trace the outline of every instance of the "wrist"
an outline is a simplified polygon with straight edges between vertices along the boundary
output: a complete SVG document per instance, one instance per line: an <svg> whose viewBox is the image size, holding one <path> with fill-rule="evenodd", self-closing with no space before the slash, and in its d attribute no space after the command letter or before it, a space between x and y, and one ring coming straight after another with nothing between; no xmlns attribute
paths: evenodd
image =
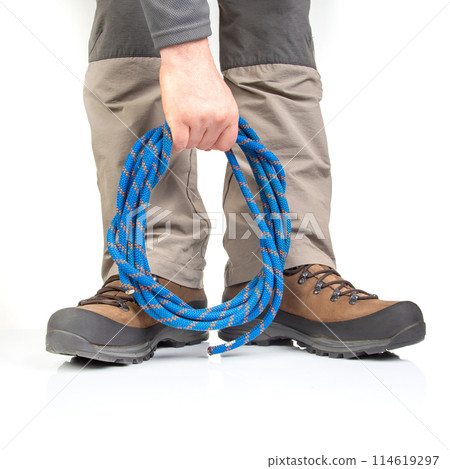
<svg viewBox="0 0 450 469"><path fill-rule="evenodd" d="M201 39L171 46L160 49L161 60L163 64L179 66L183 66L183 64L195 64L197 65L203 62L213 61L207 38Z"/></svg>

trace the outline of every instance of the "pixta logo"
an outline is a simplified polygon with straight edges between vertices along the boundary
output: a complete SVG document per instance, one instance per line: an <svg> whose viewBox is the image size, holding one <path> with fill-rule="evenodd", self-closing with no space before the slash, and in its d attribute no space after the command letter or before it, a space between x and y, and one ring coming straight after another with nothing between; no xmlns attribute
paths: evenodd
<svg viewBox="0 0 450 469"><path fill-rule="evenodd" d="M254 218L250 213L246 212L241 213L231 212L226 215L222 212L210 212L208 213L194 213L192 221L192 231L194 239L201 239L204 232L204 225L205 221L209 222L207 233L210 235L218 235L223 236L226 234L227 239L237 239L246 240L255 235L259 239L263 236L258 224L258 218ZM287 217L291 220L292 231L291 232L291 239L301 240L305 236L313 236L319 239L325 239L324 233L313 212L304 213L303 217L299 217L297 213L292 212L288 214L271 213L269 220L273 220L277 219L281 221L282 231L281 236L286 235L287 231ZM260 216L267 222L267 216L264 214ZM300 223L295 222L299 219Z"/></svg>
<svg viewBox="0 0 450 469"><path fill-rule="evenodd" d="M162 241L171 234L171 223L172 211L158 206L147 203L129 213L127 217L127 241L132 241L130 237L135 225L137 226L135 244L145 244L147 250L153 249L154 245Z"/></svg>

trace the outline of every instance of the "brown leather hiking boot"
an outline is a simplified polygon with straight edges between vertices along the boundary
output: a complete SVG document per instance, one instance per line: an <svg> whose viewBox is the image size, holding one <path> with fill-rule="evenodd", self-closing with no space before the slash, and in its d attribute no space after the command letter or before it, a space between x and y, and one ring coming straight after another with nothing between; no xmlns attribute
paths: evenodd
<svg viewBox="0 0 450 469"><path fill-rule="evenodd" d="M177 347L196 344L208 339L208 332L182 330L169 327L158 322L143 311L132 295L125 293L117 274L108 279L100 290L91 298L80 301L77 307L69 307L56 312L49 318L46 340L46 350L53 353L84 357L106 362L125 363L139 363L152 357L156 348L162 345ZM182 286L164 279L155 277L162 285L193 307L199 309L207 306L207 300L203 289L195 289Z"/></svg>
<svg viewBox="0 0 450 469"><path fill-rule="evenodd" d="M348 358L366 354L375 354L420 342L425 336L425 325L421 311L417 305L408 301L382 301L376 296L354 288L352 284L341 277L334 269L320 265L305 265L285 270L283 299L274 321L263 333L250 343L260 345L268 345L291 338L310 352L335 358ZM255 326L260 319L256 319L247 325L231 327L220 331L219 337L227 341L237 338ZM247 283L243 283L224 289L223 302L233 298Z"/></svg>

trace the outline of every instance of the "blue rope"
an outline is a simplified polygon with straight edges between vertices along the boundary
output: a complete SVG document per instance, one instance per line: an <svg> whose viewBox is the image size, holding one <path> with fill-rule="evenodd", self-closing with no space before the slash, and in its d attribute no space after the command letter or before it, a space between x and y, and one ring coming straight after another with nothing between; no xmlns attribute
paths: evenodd
<svg viewBox="0 0 450 469"><path fill-rule="evenodd" d="M133 293L136 300L145 312L158 321L174 328L203 331L244 324L258 317L268 308L257 326L244 335L230 342L208 348L208 353L213 354L231 350L251 341L267 328L275 316L281 301L283 290L283 270L290 243L290 231L289 208L285 195L286 183L284 170L275 155L265 148L257 135L244 120L240 117L237 143L247 157L259 188L264 214L259 210L232 150L227 151L226 155L245 200L261 232L260 243L263 267L256 277L233 299L217 306L201 309L193 309L154 279L148 264L145 245L146 211L152 190L163 176L168 166L172 147L172 136L167 123L146 133L135 144L129 154L122 172L117 195L117 211L107 234L107 246L112 257L117 264L123 288Z"/></svg>

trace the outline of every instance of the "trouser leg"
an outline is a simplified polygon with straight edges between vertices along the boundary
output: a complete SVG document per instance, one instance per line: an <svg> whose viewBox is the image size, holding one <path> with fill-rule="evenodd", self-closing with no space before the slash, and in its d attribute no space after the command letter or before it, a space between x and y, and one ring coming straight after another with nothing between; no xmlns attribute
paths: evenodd
<svg viewBox="0 0 450 469"><path fill-rule="evenodd" d="M117 189L123 164L132 146L141 135L164 122L159 83L160 57L154 47L138 0L113 1L109 0L98 0L90 43L90 61L85 80L84 99L91 130L93 151L97 168L98 185L101 198L104 238L115 212ZM171 157L169 168L151 194L147 233L147 249L151 271L160 276L189 287L202 288L202 276L205 262L204 258L209 230L209 221L204 215L205 209L197 188L196 150L186 150ZM102 266L102 275L104 279L118 272L105 245Z"/></svg>
<svg viewBox="0 0 450 469"><path fill-rule="evenodd" d="M317 263L334 266L335 262L328 225L330 213L331 185L330 167L327 144L320 108L322 89L320 76L315 68L313 45L309 23L309 0L282 0L275 2L268 0L220 0L220 36L221 66L226 82L230 87L238 104L240 113L256 131L265 145L277 155L285 169L287 180L287 196L292 218L292 242L286 264L286 268L302 264ZM224 238L224 245L229 257L225 272L226 286L250 280L263 266L255 255L259 256L259 245L258 238L248 220L248 209L237 184L228 165L225 177L223 205L227 220L227 228ZM237 148L237 156L254 195L258 190L249 166L242 152Z"/></svg>

